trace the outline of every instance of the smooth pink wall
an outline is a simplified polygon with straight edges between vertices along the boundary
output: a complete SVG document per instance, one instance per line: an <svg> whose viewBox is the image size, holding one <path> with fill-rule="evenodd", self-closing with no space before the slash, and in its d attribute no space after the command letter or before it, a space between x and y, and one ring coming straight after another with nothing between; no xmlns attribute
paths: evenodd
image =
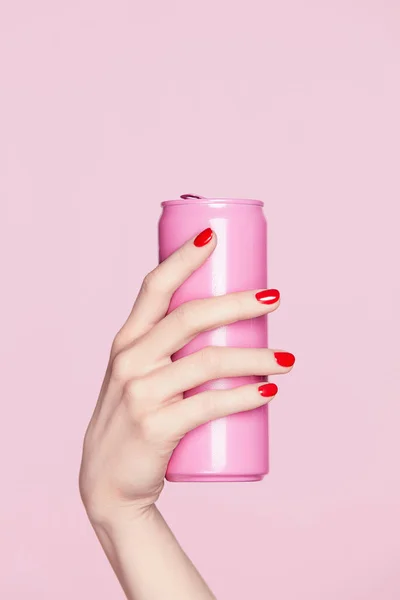
<svg viewBox="0 0 400 600"><path fill-rule="evenodd" d="M317 1L177 2L13 0L0 7L1 339L0 535L1 553L0 597L9 600L117 599L123 596L82 511L76 485L82 435L96 399L111 340L127 313L145 273L156 264L156 224L161 200L186 192L264 198L269 221L270 285L282 290L281 309L270 318L270 345L294 351L298 361L292 375L279 379L280 394L271 407L271 473L262 484L167 485L160 506L183 545L221 599L326 600L394 600L400 596L399 363L399 294L400 6L395 0Z"/></svg>

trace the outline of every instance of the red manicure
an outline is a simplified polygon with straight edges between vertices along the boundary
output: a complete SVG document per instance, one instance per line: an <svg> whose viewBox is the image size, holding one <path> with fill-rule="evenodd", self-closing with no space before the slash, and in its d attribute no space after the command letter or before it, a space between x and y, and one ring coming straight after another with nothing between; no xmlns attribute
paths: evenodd
<svg viewBox="0 0 400 600"><path fill-rule="evenodd" d="M278 386L274 383L266 383L260 386L259 386L258 390L261 396L266 397L271 397L275 396L278 390Z"/></svg>
<svg viewBox="0 0 400 600"><path fill-rule="evenodd" d="M286 352L275 352L274 355L276 360L278 364L279 365L283 367L290 367L294 365L295 361L295 357L292 353Z"/></svg>
<svg viewBox="0 0 400 600"><path fill-rule="evenodd" d="M273 304L277 302L279 300L280 296L280 292L276 289L270 289L268 290L263 290L257 293L256 294L255 296L258 301L264 304Z"/></svg>
<svg viewBox="0 0 400 600"><path fill-rule="evenodd" d="M202 247L204 246L211 241L213 234L213 232L211 228L207 228L199 234L197 236L194 241L194 245L197 247Z"/></svg>

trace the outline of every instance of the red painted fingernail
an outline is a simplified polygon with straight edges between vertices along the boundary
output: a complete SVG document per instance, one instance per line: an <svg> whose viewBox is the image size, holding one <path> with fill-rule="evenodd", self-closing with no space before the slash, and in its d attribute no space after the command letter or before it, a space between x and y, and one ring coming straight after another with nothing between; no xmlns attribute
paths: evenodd
<svg viewBox="0 0 400 600"><path fill-rule="evenodd" d="M204 246L211 241L213 234L212 228L208 228L204 230L199 234L198 234L194 241L194 245L197 247L201 247Z"/></svg>
<svg viewBox="0 0 400 600"><path fill-rule="evenodd" d="M275 396L278 390L277 384L273 383L266 383L258 387L258 390L262 397L271 397Z"/></svg>
<svg viewBox="0 0 400 600"><path fill-rule="evenodd" d="M279 365L283 367L290 367L294 365L295 361L295 357L292 353L286 352L275 352L274 355L276 360L278 364Z"/></svg>
<svg viewBox="0 0 400 600"><path fill-rule="evenodd" d="M257 293L256 294L255 296L258 301L264 304L273 304L277 302L279 300L280 296L280 292L276 289L270 289L268 290L263 290Z"/></svg>

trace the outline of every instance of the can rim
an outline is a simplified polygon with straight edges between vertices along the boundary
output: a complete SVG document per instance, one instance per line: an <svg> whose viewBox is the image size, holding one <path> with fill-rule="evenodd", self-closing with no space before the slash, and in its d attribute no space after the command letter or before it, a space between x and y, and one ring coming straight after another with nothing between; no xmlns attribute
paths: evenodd
<svg viewBox="0 0 400 600"><path fill-rule="evenodd" d="M264 206L264 202L260 200L254 199L227 198L205 198L194 198L176 199L166 200L160 203L162 207L167 206L181 205L206 204L234 204L249 205Z"/></svg>

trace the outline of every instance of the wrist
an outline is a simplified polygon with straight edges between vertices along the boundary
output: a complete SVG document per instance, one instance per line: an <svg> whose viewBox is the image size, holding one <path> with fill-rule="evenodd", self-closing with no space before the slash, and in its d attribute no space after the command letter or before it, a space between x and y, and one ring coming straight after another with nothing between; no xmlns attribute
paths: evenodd
<svg viewBox="0 0 400 600"><path fill-rule="evenodd" d="M122 504L116 505L115 504L105 507L86 507L87 514L90 522L95 531L101 530L106 532L110 535L115 532L129 528L140 526L147 521L152 519L158 511L154 504L149 505L129 504Z"/></svg>

